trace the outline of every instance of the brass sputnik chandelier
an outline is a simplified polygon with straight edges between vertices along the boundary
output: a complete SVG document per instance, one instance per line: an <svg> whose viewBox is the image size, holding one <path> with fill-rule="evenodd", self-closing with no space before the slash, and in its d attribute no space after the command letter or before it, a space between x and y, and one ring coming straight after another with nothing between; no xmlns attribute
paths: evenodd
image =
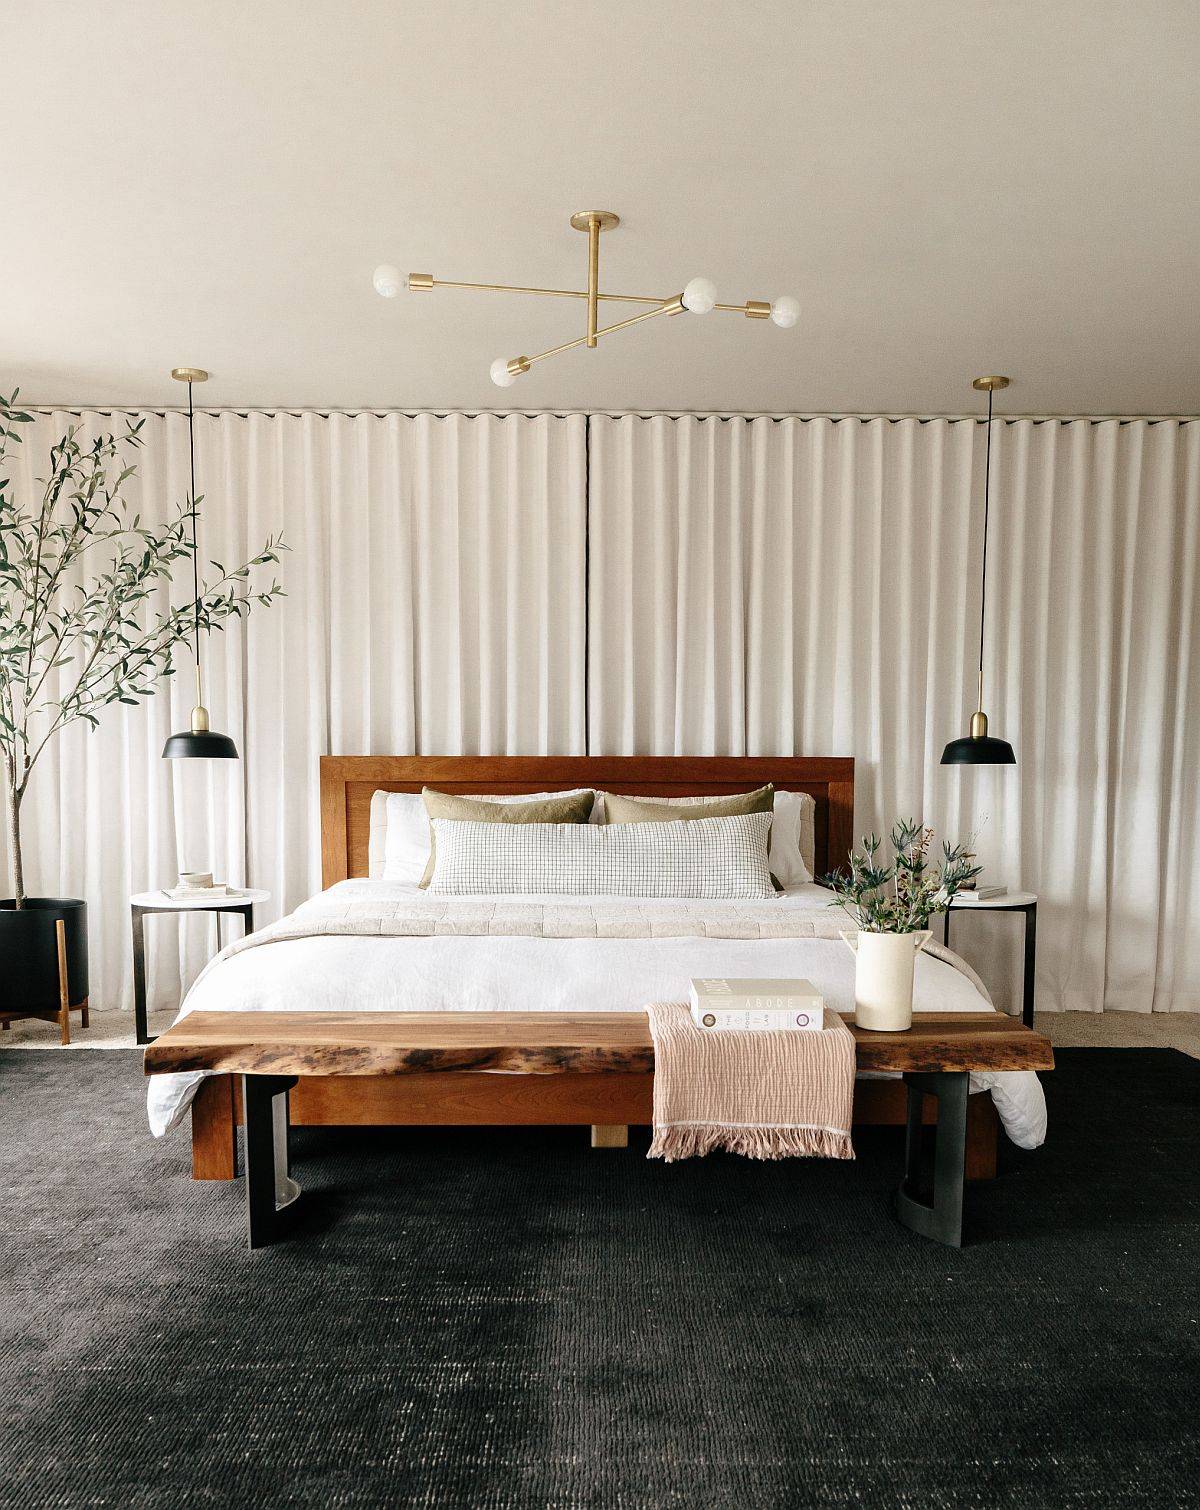
<svg viewBox="0 0 1200 1510"><path fill-rule="evenodd" d="M691 279L680 294L668 297L601 292L599 286L599 249L601 233L618 227L620 217L611 211L591 210L571 215L570 226L588 236L587 290L534 287L437 279L431 273L410 273L407 278L408 290L419 292L442 288L470 289L587 300L586 334L535 355L497 358L490 366L490 375L496 386L507 387L536 363L581 346L594 349L600 338L664 315L673 316L686 311L700 315L715 310L738 313L750 319L770 319L781 329L796 325L801 309L796 299L786 295L771 303L755 299L736 304L718 303L716 286L704 276ZM599 326L598 305L603 301L653 306L641 313L605 326ZM402 275L394 265L382 265L375 270L372 283L381 297L396 297L402 286Z"/></svg>

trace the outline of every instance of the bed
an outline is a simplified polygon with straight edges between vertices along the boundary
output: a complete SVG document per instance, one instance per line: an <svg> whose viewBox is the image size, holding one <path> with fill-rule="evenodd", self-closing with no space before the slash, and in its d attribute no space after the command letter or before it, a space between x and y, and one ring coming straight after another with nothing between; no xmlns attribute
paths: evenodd
<svg viewBox="0 0 1200 1510"><path fill-rule="evenodd" d="M378 792L419 792L423 785L462 795L511 795L581 787L656 798L719 795L773 785L812 796L811 873L820 876L852 843L853 760L792 757L325 757L321 764L322 893L249 945L225 949L199 977L180 1010L259 1011L636 1011L652 1000L683 999L691 975L808 976L837 1010L853 1009L853 956L830 931L830 892L808 880L768 902L693 905L683 920L677 904L610 898L521 897L522 909L507 908L503 899L431 899L410 882L370 878L372 797ZM649 1121L649 1077L542 1076L460 1072L396 1077L302 1077L292 1097L295 1124L376 1125L524 1123L617 1126ZM159 1075L149 1088L150 1127L159 1136L192 1112L193 1172L198 1178L231 1178L238 1095L233 1076ZM1045 1108L1037 1076L1027 1071L973 1078L970 1173L984 1177L994 1168L995 1108L1013 1141L1032 1148L1045 1136ZM917 959L916 1011L989 1011L990 1003L969 969L945 954ZM905 1101L898 1080L860 1084L855 1104L856 1122L903 1122ZM390 933L373 919L406 919L405 928ZM533 926L511 920L517 911L537 916Z"/></svg>

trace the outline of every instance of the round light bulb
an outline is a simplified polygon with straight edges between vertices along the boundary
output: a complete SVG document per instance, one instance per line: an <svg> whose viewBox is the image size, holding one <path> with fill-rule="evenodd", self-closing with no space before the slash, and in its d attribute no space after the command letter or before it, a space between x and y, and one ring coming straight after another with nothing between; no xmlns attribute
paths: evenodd
<svg viewBox="0 0 1200 1510"><path fill-rule="evenodd" d="M498 387L505 388L512 386L515 380L514 375L508 371L508 358L498 357L492 363L489 370L491 379Z"/></svg>
<svg viewBox="0 0 1200 1510"><path fill-rule="evenodd" d="M715 284L709 279L702 277L695 277L687 283L682 296L684 306L691 312L699 314L710 312L715 306L717 299L717 290Z"/></svg>
<svg viewBox="0 0 1200 1510"><path fill-rule="evenodd" d="M800 305L798 300L790 296L784 296L775 300L771 307L770 319L778 326L782 328L791 328L797 323L800 315Z"/></svg>
<svg viewBox="0 0 1200 1510"><path fill-rule="evenodd" d="M373 285L376 291L381 297L392 298L397 296L402 286L402 277L398 268L392 265L386 264L376 267L373 276Z"/></svg>

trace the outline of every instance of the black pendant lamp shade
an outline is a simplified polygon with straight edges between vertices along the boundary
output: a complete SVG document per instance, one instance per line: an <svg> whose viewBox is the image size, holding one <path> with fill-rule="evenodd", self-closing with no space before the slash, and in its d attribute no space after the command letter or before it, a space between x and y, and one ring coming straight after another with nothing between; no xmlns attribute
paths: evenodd
<svg viewBox="0 0 1200 1510"><path fill-rule="evenodd" d="M1009 386L1010 378L1003 376L988 376L973 379L973 389L988 392L987 445L986 449L984 515L977 710L972 714L969 735L948 742L940 758L943 765L1016 765L1015 753L1007 741L989 735L987 715L982 711L988 524L990 493L990 460L993 393Z"/></svg>
<svg viewBox="0 0 1200 1510"><path fill-rule="evenodd" d="M238 759L238 752L235 744L230 736L213 731L190 729L188 731L172 734L164 745L163 758L207 758Z"/></svg>
<svg viewBox="0 0 1200 1510"><path fill-rule="evenodd" d="M1015 754L1010 742L985 735L978 737L969 735L949 742L945 747L941 759L942 765L1016 765Z"/></svg>
<svg viewBox="0 0 1200 1510"><path fill-rule="evenodd" d="M193 569L194 613L194 642L196 699L189 730L170 735L163 748L163 758L237 759L239 755L234 741L229 736L210 730L209 716L203 700L200 648L200 595L198 566L194 442L193 383L207 380L208 373L202 369L182 367L172 370L172 378L188 383L188 424L191 491L190 495Z"/></svg>

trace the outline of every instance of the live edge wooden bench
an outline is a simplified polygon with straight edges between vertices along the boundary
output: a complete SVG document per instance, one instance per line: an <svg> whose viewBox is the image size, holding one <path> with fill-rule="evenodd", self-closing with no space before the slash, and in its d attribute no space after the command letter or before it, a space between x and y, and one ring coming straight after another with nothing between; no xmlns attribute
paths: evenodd
<svg viewBox="0 0 1200 1510"><path fill-rule="evenodd" d="M433 1013L274 1013L196 1012L179 1021L145 1050L146 1074L206 1070L218 1078L204 1082L194 1110L194 1150L215 1132L223 1136L228 1168L195 1170L202 1177L232 1177L237 1100L234 1077L240 1075L249 1243L252 1248L271 1242L284 1230L283 1212L301 1193L288 1168L289 1101L294 1097L304 1111L300 1122L402 1125L497 1123L591 1123L594 1143L623 1147L628 1124L651 1123L654 1051L645 1014ZM961 1246L964 1179L994 1174L995 1118L989 1096L969 1096L970 1072L1053 1068L1050 1041L1011 1017L990 1013L920 1014L910 1030L891 1034L855 1028L857 1070L903 1074L907 1125L905 1177L896 1195L896 1215L906 1227L937 1242ZM919 1193L923 1123L932 1119L926 1097L935 1101L937 1134L931 1199ZM873 1086L902 1091L897 1082L859 1081L855 1100Z"/></svg>

